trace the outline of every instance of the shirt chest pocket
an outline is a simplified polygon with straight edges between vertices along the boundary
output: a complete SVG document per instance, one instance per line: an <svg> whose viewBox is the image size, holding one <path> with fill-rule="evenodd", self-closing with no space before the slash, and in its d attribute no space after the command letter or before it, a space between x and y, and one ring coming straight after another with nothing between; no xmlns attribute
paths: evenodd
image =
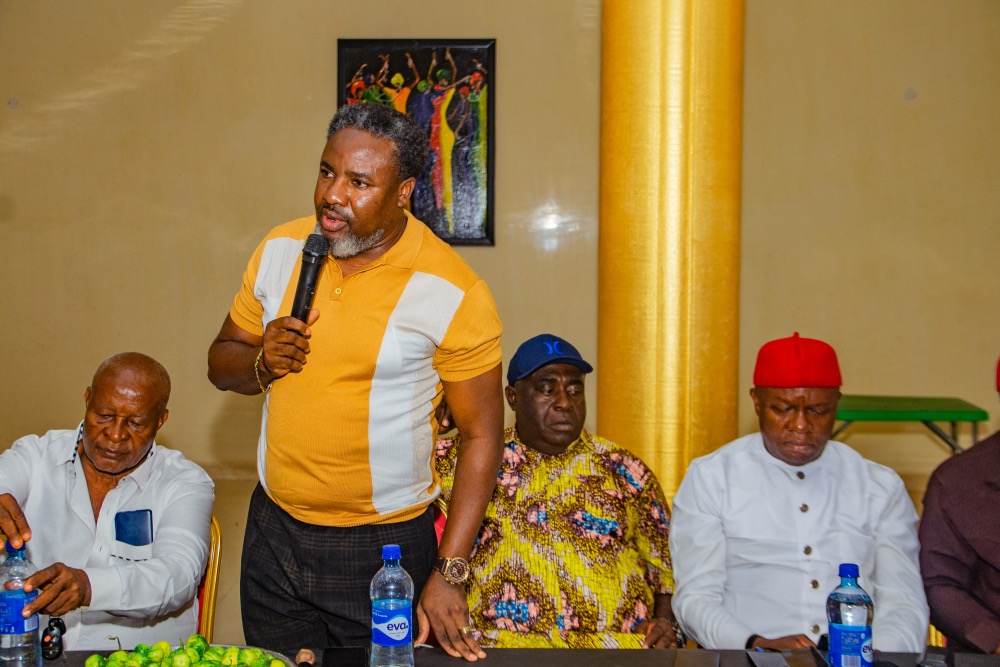
<svg viewBox="0 0 1000 667"><path fill-rule="evenodd" d="M153 544L137 545L132 545L117 540L112 544L111 551L111 556L116 560L126 562L139 562L148 560L153 557Z"/></svg>
<svg viewBox="0 0 1000 667"><path fill-rule="evenodd" d="M874 566L875 558L875 542L874 531L863 524L859 525L846 520L837 522L825 537L826 553L843 563L854 563L862 566L862 574L866 576L865 565L869 570Z"/></svg>

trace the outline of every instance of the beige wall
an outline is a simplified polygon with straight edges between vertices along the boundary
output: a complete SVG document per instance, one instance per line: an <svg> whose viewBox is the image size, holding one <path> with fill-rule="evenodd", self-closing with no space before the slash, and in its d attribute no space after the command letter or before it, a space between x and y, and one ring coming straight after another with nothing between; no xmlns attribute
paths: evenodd
<svg viewBox="0 0 1000 667"><path fill-rule="evenodd" d="M161 439L206 464L251 464L260 400L216 392L205 380L205 349L224 316L250 250L270 226L310 211L311 188L325 124L334 106L336 37L497 37L496 247L461 250L493 287L506 326L505 359L524 337L545 329L571 336L586 355L595 356L599 1L425 2L413 13L411 3L386 0L368 3L211 1L129 3L118 0L0 2L0 276L5 286L5 378L0 411L0 444L30 432L72 425L81 415L83 389L96 363L116 350L141 349L163 360L175 378L172 415ZM848 392L961 396L991 410L990 430L998 425L992 370L997 350L1000 225L1000 85L1000 5L993 0L814 1L748 0L746 15L746 77L740 385L748 388L754 354L761 342L796 330L831 341L840 351ZM847 440L867 454L919 478L947 454L920 426L854 426ZM741 432L755 428L749 400L741 402Z"/></svg>
<svg viewBox="0 0 1000 667"><path fill-rule="evenodd" d="M743 234L741 302L741 387L749 388L756 351L764 341L798 332L830 341L839 353L847 393L957 396L984 407L992 417L979 433L992 432L1000 422L993 374L1000 350L1000 262L1000 5L994 0L796 1L748 0L746 18ZM918 494L925 476L948 452L922 425L853 425L846 441L871 458L894 466ZM741 403L740 431L755 429L752 405L747 397Z"/></svg>
<svg viewBox="0 0 1000 667"><path fill-rule="evenodd" d="M336 37L497 37L496 247L461 250L494 289L506 327L506 359L520 340L543 329L569 335L590 357L595 354L599 7L597 0L486 3L424 2L416 13L406 1L365 3L210 1L133 3L91 0L82 3L4 2L0 34L0 274L5 287L5 379L0 411L0 444L25 433L72 425L80 417L82 392L96 363L115 351L140 348L163 360L175 377L172 417L161 438L205 463L252 461L259 400L216 392L204 378L206 348L226 312L248 253L269 226L310 211L310 194L324 126L334 106ZM841 354L847 392L959 395L998 414L991 376L997 346L1000 227L1000 5L993 0L815 1L749 0L746 15L746 77L740 385L748 387L755 349L764 341L796 330L831 341ZM919 427L853 427L848 442L907 473L927 472L947 452ZM744 400L740 416L741 431L753 430L750 402Z"/></svg>
<svg viewBox="0 0 1000 667"><path fill-rule="evenodd" d="M82 415L82 394L97 363L114 352L136 348L162 360L175 379L170 418L159 439L205 464L238 462L245 472L254 459L261 400L217 392L206 380L206 350L226 314L252 249L271 226L311 212L313 187L326 126L336 103L336 41L338 37L496 38L496 247L460 250L493 288L505 326L505 360L521 340L546 329L570 337L586 355L596 355L596 256L600 2L593 0L511 1L484 3L370 0L366 2L224 0L132 2L105 0L0 2L0 279L5 286L4 377L0 416L1 446L24 434L74 426Z"/></svg>

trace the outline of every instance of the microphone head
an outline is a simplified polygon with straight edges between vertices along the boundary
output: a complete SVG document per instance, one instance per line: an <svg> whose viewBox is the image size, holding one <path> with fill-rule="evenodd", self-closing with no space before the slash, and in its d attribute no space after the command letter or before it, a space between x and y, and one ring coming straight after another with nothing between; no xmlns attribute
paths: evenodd
<svg viewBox="0 0 1000 667"><path fill-rule="evenodd" d="M308 236L303 249L303 253L318 257L326 256L329 252L329 242L327 238L321 234L313 233Z"/></svg>

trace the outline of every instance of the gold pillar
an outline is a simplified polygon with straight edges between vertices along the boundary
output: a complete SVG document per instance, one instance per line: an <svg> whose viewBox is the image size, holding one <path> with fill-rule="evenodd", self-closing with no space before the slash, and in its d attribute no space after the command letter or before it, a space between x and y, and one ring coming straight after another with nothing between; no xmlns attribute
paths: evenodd
<svg viewBox="0 0 1000 667"><path fill-rule="evenodd" d="M743 42L743 0L606 0L602 7L602 52L598 363L598 432L637 453L653 470L671 499L691 459L713 450L737 436L737 392Z"/></svg>

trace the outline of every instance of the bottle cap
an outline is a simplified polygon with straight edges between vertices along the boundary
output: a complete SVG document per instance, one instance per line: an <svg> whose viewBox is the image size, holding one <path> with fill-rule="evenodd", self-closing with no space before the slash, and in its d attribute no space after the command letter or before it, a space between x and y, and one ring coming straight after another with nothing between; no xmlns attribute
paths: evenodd
<svg viewBox="0 0 1000 667"><path fill-rule="evenodd" d="M842 563L839 567L839 577L850 577L857 578L859 575L859 568L857 564L849 563Z"/></svg>
<svg viewBox="0 0 1000 667"><path fill-rule="evenodd" d="M11 544L10 541L5 541L5 551L9 554L14 554L24 549L23 545L21 549L14 548Z"/></svg>
<svg viewBox="0 0 1000 667"><path fill-rule="evenodd" d="M382 549L382 560L399 560L401 555L401 550L399 545L393 544L388 545L384 545Z"/></svg>

